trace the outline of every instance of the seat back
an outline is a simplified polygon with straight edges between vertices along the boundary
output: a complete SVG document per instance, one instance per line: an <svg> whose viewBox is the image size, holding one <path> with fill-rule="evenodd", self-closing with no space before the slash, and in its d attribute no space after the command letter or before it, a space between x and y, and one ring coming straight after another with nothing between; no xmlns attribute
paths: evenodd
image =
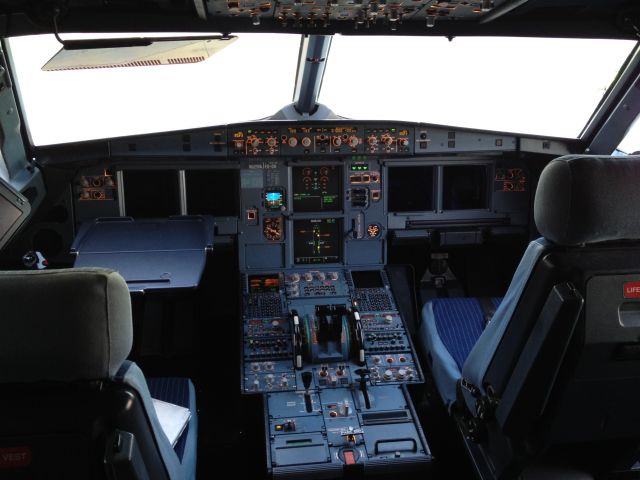
<svg viewBox="0 0 640 480"><path fill-rule="evenodd" d="M535 200L535 217L538 228L545 238L530 245L502 304L469 356L463 368L462 392L463 402L489 434L480 441L498 473L508 471L508 465L555 446L617 441L615 449L601 450L597 468L605 470L640 441L640 412L637 406L640 402L640 240L640 219L629 213L629 206L640 200L640 193L635 185L640 175L640 157L581 157L554 159L542 173Z"/></svg>
<svg viewBox="0 0 640 480"><path fill-rule="evenodd" d="M119 380L119 372L131 348L132 332L129 293L125 282L116 272L100 269L70 269L38 272L0 272L0 326L3 333L0 337L0 470L2 478L66 478L90 479L97 478L166 479L170 476L160 444L167 439L159 439L140 391Z"/></svg>

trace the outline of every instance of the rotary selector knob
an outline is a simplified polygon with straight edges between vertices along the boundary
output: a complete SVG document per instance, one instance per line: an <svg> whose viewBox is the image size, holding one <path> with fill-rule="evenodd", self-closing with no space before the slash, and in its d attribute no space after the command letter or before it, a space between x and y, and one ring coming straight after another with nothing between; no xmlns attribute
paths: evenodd
<svg viewBox="0 0 640 480"><path fill-rule="evenodd" d="M272 148L276 146L277 144L277 142L275 138L273 137L268 137L266 141L267 145Z"/></svg>
<svg viewBox="0 0 640 480"><path fill-rule="evenodd" d="M293 273L289 275L289 282L292 283L298 283L300 279L300 274L298 273Z"/></svg>
<svg viewBox="0 0 640 480"><path fill-rule="evenodd" d="M384 137L383 138L383 142L386 146L390 146L392 145L394 141L392 137L388 136Z"/></svg>
<svg viewBox="0 0 640 480"><path fill-rule="evenodd" d="M290 148L291 147L296 147L298 143L298 141L296 137L289 137L287 142Z"/></svg>
<svg viewBox="0 0 640 480"><path fill-rule="evenodd" d="M339 137L335 137L334 136L333 141L334 146L338 147L342 145L342 139Z"/></svg>
<svg viewBox="0 0 640 480"><path fill-rule="evenodd" d="M311 144L311 139L308 137L303 137L302 141L301 142L303 146L304 147L306 148L310 146Z"/></svg>
<svg viewBox="0 0 640 480"><path fill-rule="evenodd" d="M405 147L409 145L409 140L405 138L400 138L402 139L398 139L398 144L403 147Z"/></svg>
<svg viewBox="0 0 640 480"><path fill-rule="evenodd" d="M254 148L258 148L260 144L260 140L257 138L255 138L251 140L250 145Z"/></svg>
<svg viewBox="0 0 640 480"><path fill-rule="evenodd" d="M317 278L319 281L323 281L325 280L326 276L324 272L317 272L316 274Z"/></svg>
<svg viewBox="0 0 640 480"><path fill-rule="evenodd" d="M304 273L304 280L307 282L312 282L313 280L313 274L311 272L308 272Z"/></svg>
<svg viewBox="0 0 640 480"><path fill-rule="evenodd" d="M357 147L359 143L359 139L357 137L353 136L351 136L350 138L349 136L348 142L350 147L355 148Z"/></svg>
<svg viewBox="0 0 640 480"><path fill-rule="evenodd" d="M332 281L337 281L338 279L338 272L328 272L328 278Z"/></svg>
<svg viewBox="0 0 640 480"><path fill-rule="evenodd" d="M373 136L370 136L367 141L369 145L373 146L377 145L378 141L377 137Z"/></svg>

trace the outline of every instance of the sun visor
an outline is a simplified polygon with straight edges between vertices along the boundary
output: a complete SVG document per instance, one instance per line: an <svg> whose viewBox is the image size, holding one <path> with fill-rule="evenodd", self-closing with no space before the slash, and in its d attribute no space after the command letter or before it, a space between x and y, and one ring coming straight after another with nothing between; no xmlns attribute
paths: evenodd
<svg viewBox="0 0 640 480"><path fill-rule="evenodd" d="M169 65L196 63L202 62L234 42L238 38L231 36L219 36L221 37L165 38L135 38L115 39L75 40L63 41L63 48L42 67L42 71L80 70L90 69Z"/></svg>

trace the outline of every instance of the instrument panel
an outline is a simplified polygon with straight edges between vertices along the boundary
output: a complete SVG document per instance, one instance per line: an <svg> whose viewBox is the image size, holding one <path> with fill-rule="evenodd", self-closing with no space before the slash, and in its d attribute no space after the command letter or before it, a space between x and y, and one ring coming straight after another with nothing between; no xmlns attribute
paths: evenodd
<svg viewBox="0 0 640 480"><path fill-rule="evenodd" d="M295 122L279 121L252 123L109 140L110 157L104 166L80 170L73 187L77 223L100 216L166 217L170 215L203 214L216 216L219 235L238 235L242 269L285 268L308 264L383 265L390 233L399 238L438 238L442 241L481 241L485 231L503 233L528 226L529 191L527 166L517 156L519 139L512 135L413 123L333 121L320 122L304 121ZM462 235L433 235L446 229L463 230ZM94 194L92 185L100 185L100 191Z"/></svg>

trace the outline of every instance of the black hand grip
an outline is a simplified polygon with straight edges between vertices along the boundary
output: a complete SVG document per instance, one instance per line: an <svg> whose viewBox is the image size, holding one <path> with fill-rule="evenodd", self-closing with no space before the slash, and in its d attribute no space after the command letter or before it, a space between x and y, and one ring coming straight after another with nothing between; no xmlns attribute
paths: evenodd
<svg viewBox="0 0 640 480"><path fill-rule="evenodd" d="M391 439L385 439L376 441L375 446L375 453L377 456L380 452L379 447L380 444L390 443L403 442L412 442L412 447L411 451L416 453L417 449L417 441L413 438L393 438ZM393 451L398 450L397 448Z"/></svg>

